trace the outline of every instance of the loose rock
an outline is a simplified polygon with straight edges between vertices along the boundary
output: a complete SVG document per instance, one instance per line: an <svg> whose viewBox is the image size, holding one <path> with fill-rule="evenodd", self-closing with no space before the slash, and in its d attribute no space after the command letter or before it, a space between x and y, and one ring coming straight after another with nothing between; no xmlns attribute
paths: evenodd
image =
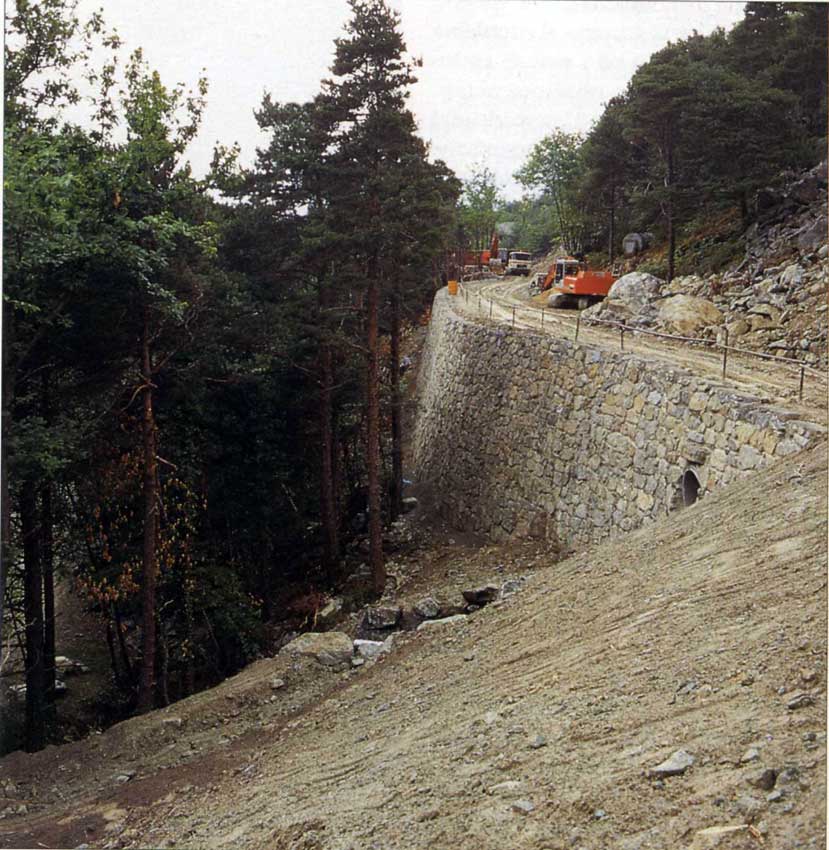
<svg viewBox="0 0 829 850"><path fill-rule="evenodd" d="M667 759L655 767L649 770L650 777L667 777L684 774L694 763L695 759L692 755L683 750L677 750Z"/></svg>

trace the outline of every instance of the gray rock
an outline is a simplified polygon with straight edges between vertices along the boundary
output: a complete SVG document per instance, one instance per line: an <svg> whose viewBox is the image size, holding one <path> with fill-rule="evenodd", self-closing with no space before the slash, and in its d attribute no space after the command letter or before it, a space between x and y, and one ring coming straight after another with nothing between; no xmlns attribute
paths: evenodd
<svg viewBox="0 0 829 850"><path fill-rule="evenodd" d="M440 613L440 607L438 602L432 597L425 597L417 602L413 607L414 613L422 619L433 619L438 617Z"/></svg>
<svg viewBox="0 0 829 850"><path fill-rule="evenodd" d="M798 710L813 705L815 701L813 696L808 693L798 693L789 700L787 704L787 709L791 711Z"/></svg>
<svg viewBox="0 0 829 850"><path fill-rule="evenodd" d="M400 607L388 606L368 607L365 612L365 619L366 623L370 628L378 629L395 628L399 623L402 616L402 611Z"/></svg>
<svg viewBox="0 0 829 850"><path fill-rule="evenodd" d="M649 776L658 778L663 777L667 777L684 774L688 768L693 765L695 760L693 756L684 750L677 750L667 759L655 767L648 771Z"/></svg>
<svg viewBox="0 0 829 850"><path fill-rule="evenodd" d="M800 772L798 768L794 766L788 766L779 773L776 779L776 785L785 785L797 782L800 777Z"/></svg>
<svg viewBox="0 0 829 850"><path fill-rule="evenodd" d="M356 655L366 660L373 659L384 653L388 652L390 647L386 647L385 642L356 639L353 644Z"/></svg>
<svg viewBox="0 0 829 850"><path fill-rule="evenodd" d="M745 764L753 762L760 758L760 753L758 749L754 748L749 748L743 755L740 760L740 763Z"/></svg>
<svg viewBox="0 0 829 850"><path fill-rule="evenodd" d="M547 741L544 736L539 734L529 741L529 747L532 749L539 749L547 746Z"/></svg>
<svg viewBox="0 0 829 850"><path fill-rule="evenodd" d="M344 667L350 664L353 652L353 646L351 638L343 632L311 632L300 635L284 647L281 651L291 655L312 657L322 665L328 667Z"/></svg>
<svg viewBox="0 0 829 850"><path fill-rule="evenodd" d="M273 677L270 682L270 686L272 690L277 690L281 689L285 686L285 682L283 678L277 677Z"/></svg>
<svg viewBox="0 0 829 850"><path fill-rule="evenodd" d="M527 800L516 800L511 805L512 810L520 814L527 815L534 811L535 807L533 803Z"/></svg>
<svg viewBox="0 0 829 850"><path fill-rule="evenodd" d="M493 601L498 597L499 591L499 587L494 584L488 584L475 588L462 591L463 597L468 604L481 606Z"/></svg>
<svg viewBox="0 0 829 850"><path fill-rule="evenodd" d="M803 279L804 270L799 264L791 264L784 269L779 278L779 282L790 288L801 284Z"/></svg>
<svg viewBox="0 0 829 850"><path fill-rule="evenodd" d="M777 773L774 769L770 769L761 770L751 774L746 778L749 784L762 790L769 791L774 787L777 777Z"/></svg>

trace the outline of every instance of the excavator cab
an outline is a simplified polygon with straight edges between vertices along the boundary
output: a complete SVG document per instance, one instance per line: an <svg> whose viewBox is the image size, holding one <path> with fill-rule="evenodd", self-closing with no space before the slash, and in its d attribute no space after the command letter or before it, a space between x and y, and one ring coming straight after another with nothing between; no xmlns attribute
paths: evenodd
<svg viewBox="0 0 829 850"><path fill-rule="evenodd" d="M583 267L583 263L575 259L567 258L565 259L557 259L555 269L555 276L552 285L560 285L565 276L575 276Z"/></svg>

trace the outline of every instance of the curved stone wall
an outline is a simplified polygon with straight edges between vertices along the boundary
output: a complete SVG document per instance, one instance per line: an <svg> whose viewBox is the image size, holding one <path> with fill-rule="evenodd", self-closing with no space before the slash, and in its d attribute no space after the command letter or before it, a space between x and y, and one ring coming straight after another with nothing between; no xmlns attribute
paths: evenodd
<svg viewBox="0 0 829 850"><path fill-rule="evenodd" d="M467 320L454 311L451 298L444 289L436 295L419 377L419 406L414 442L414 473L417 481L428 484L440 512L456 527L498 540L532 536L556 539L567 549L631 530L683 506L682 479L691 467L699 481L699 496L801 448L825 433L825 429L684 371L649 362L634 355L580 345L548 335Z"/></svg>

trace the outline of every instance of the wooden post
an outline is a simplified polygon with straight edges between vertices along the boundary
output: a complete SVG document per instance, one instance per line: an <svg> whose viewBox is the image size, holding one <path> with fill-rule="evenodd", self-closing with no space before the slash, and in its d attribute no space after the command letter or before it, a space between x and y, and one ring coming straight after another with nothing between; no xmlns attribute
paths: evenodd
<svg viewBox="0 0 829 850"><path fill-rule="evenodd" d="M515 306L513 306L512 311L512 326L514 329L515 323Z"/></svg>
<svg viewBox="0 0 829 850"><path fill-rule="evenodd" d="M803 397L804 384L805 372L805 367L803 364L800 369L799 394L799 400L802 401Z"/></svg>
<svg viewBox="0 0 829 850"><path fill-rule="evenodd" d="M722 377L724 381L726 377L727 363L728 350L729 334L727 326L724 330L724 335L725 341L723 355L723 360Z"/></svg>
<svg viewBox="0 0 829 850"><path fill-rule="evenodd" d="M575 335L575 337L574 341L577 341L578 339L579 332L580 328L580 312L577 316Z"/></svg>
<svg viewBox="0 0 829 850"><path fill-rule="evenodd" d="M624 351L624 339L625 327L623 324L620 328L620 340L621 350Z"/></svg>
<svg viewBox="0 0 829 850"><path fill-rule="evenodd" d="M492 317L493 305L493 301L491 297L490 299L489 306L490 306L489 315L490 320Z"/></svg>
<svg viewBox="0 0 829 850"><path fill-rule="evenodd" d="M542 312L541 320L541 324L542 328L544 327L545 307L542 307L541 314Z"/></svg>

